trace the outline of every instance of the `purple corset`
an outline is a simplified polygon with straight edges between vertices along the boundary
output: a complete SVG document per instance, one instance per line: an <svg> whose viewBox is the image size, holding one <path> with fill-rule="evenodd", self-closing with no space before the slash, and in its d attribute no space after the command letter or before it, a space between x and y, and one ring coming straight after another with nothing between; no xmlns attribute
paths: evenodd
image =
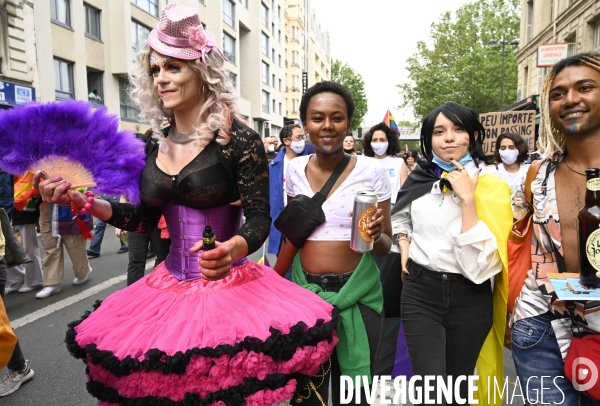
<svg viewBox="0 0 600 406"><path fill-rule="evenodd" d="M203 231L206 225L212 225L217 241L222 242L232 238L240 226L242 211L241 207L228 205L206 209L197 209L175 204L170 204L162 208L167 224L171 240L170 252L165 261L165 266L174 277L180 281L197 279L200 275L198 260L198 254L192 254L188 252L195 243L201 240ZM245 259L233 262L232 266L240 265Z"/></svg>

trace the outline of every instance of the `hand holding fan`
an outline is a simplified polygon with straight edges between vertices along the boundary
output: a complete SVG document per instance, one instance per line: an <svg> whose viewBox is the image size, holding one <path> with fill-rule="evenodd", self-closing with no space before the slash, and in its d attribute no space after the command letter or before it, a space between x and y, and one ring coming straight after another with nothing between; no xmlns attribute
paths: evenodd
<svg viewBox="0 0 600 406"><path fill-rule="evenodd" d="M87 101L63 101L46 103L30 103L22 107L0 112L0 168L8 173L21 174L30 171L35 173L41 171L48 180L58 176L70 183L72 189L87 187L93 188L96 193L117 196L125 195L132 204L140 203L139 180L144 164L144 143L130 131L119 131L119 121L117 115L109 114L104 106L95 110Z"/></svg>
<svg viewBox="0 0 600 406"><path fill-rule="evenodd" d="M28 170L34 174L40 172L41 172L44 179L52 179L56 177L59 177L72 185L70 189L87 188L95 188L97 185L91 172L84 167L81 163L72 161L67 157L49 156L42 159L32 165Z"/></svg>

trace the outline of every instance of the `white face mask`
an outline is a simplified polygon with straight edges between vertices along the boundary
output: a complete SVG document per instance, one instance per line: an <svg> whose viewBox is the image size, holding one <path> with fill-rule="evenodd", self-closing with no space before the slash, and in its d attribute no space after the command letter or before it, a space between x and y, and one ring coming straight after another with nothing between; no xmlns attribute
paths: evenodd
<svg viewBox="0 0 600 406"><path fill-rule="evenodd" d="M373 150L376 155L380 156L385 154L388 148L389 144L388 142L383 142L385 143L371 143L371 146Z"/></svg>
<svg viewBox="0 0 600 406"><path fill-rule="evenodd" d="M302 141L292 141L290 146L293 151L298 154L302 153L304 151L305 145L305 140L300 140Z"/></svg>
<svg viewBox="0 0 600 406"><path fill-rule="evenodd" d="M271 144L267 147L269 152L274 152L275 148L276 147L272 144Z"/></svg>
<svg viewBox="0 0 600 406"><path fill-rule="evenodd" d="M499 152L501 159L505 164L510 165L516 162L517 158L519 154L519 151L515 149L516 150L500 150Z"/></svg>

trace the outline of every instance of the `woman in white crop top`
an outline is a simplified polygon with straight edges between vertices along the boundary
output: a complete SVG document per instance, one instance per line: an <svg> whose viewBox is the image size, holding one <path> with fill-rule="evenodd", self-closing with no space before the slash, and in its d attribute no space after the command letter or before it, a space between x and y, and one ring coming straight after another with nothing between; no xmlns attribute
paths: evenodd
<svg viewBox="0 0 600 406"><path fill-rule="evenodd" d="M361 375L371 376L383 330L382 291L378 270L372 255L385 256L391 249L390 184L383 168L376 160L362 156L351 156L347 165L329 193L322 207L327 221L316 228L302 247L298 251L285 239L274 269L283 276L293 261L293 281L317 294L340 310L337 333L340 341L328 365L323 366L324 372L328 372L326 379L312 382L318 393L318 397L311 388L311 382L298 383L299 388L306 387L301 406L320 405L319 395L327 405L328 399L328 382L331 375L333 404L340 404L340 374L355 377ZM354 102L348 90L339 84L325 81L317 83L304 94L300 107L300 115L304 128L315 148L315 154L297 158L289 163L286 187L289 201L300 194L311 197L322 188L344 156L343 144L345 136L349 131L354 108ZM370 220L369 233L374 239L374 250L365 254L354 252L350 247L350 239L354 199L357 193L364 190L375 192L378 199L378 209ZM367 404L364 393L360 402L351 404Z"/></svg>
<svg viewBox="0 0 600 406"><path fill-rule="evenodd" d="M502 343L495 338L503 336L506 311L506 298L502 307L502 291L508 274L501 258L506 258L506 239L512 224L509 187L499 177L488 175L479 176L480 168L488 161L482 149L482 139L485 131L474 111L459 104L449 102L441 105L425 118L421 131L422 152L428 159L412 171L403 185L393 210L392 224L399 243L404 279L401 301L401 315L413 371L415 375L453 377L473 375L477 362L479 399L487 398L487 384L492 374L502 370L500 365L491 362L497 353L502 354ZM467 396L467 384L461 385L459 396ZM495 275L499 275L492 294L491 280ZM480 354L483 348L490 352ZM457 404L450 400L447 404Z"/></svg>

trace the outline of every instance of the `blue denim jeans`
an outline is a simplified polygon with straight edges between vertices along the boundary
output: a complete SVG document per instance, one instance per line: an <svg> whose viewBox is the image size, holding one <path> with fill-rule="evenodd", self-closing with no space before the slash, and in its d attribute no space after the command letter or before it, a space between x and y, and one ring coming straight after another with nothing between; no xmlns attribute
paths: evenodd
<svg viewBox="0 0 600 406"><path fill-rule="evenodd" d="M564 376L564 364L551 322L555 317L549 312L541 315L517 321L513 326L511 336L513 357L518 378L527 405L548 404L559 404L567 406L600 406L600 401L595 401L575 390L571 383Z"/></svg>

